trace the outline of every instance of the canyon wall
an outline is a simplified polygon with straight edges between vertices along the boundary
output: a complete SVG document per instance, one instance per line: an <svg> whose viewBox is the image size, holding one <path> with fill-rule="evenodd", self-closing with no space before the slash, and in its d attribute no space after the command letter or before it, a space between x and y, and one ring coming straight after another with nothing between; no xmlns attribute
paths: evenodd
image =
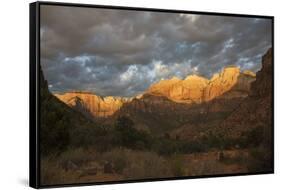
<svg viewBox="0 0 281 190"><path fill-rule="evenodd" d="M122 107L126 103L132 103L134 109L141 109L150 112L153 106L168 110L174 110L180 107L179 105L173 103L183 103L185 106L180 106L182 110L187 104L199 104L204 102L208 102L217 98L229 99L242 97L246 97L250 90L250 85L255 79L255 74L249 71L241 73L238 67L231 66L223 69L220 73L216 74L209 80L201 76L193 75L187 76L184 80L175 77L166 80L162 80L152 85L141 95L131 98L114 97L112 96L102 97L89 92L69 92L61 94L55 94L56 97L71 107L81 112L88 117L108 117L112 115ZM133 102L131 100L139 100Z"/></svg>
<svg viewBox="0 0 281 190"><path fill-rule="evenodd" d="M69 93L59 94L55 94L55 96L68 105L82 112L86 115L90 115L96 117L107 117L111 115L121 108L121 106L126 102L130 101L131 100L127 98L115 97L111 96L105 97L98 96L92 93L88 92L67 92Z"/></svg>
<svg viewBox="0 0 281 190"><path fill-rule="evenodd" d="M250 90L250 85L255 79L255 75L253 72L249 71L240 72L239 68L235 66L228 66L219 73L213 75L213 77L209 80L203 77L195 75L191 75L187 77L183 80L177 78L173 78L169 80L163 80L151 86L146 93L151 94L157 96L164 96L176 102L185 103L200 103L209 101L214 99L228 92L227 96L222 97L225 98L243 97L247 96Z"/></svg>

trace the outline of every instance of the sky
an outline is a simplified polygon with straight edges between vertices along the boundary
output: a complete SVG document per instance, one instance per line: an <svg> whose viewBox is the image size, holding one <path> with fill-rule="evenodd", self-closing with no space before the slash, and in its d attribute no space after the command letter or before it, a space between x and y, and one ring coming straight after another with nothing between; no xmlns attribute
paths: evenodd
<svg viewBox="0 0 281 190"><path fill-rule="evenodd" d="M62 93L70 91L89 91L102 96L119 96L128 97L138 95L147 89L150 85L163 79L168 79L174 76L184 79L187 75L195 74L208 78L220 71L228 65L236 65L242 70L258 71L261 67L261 57L272 44L271 20L263 18L229 17L194 14L183 14L105 9L95 8L68 7L49 5L41 5L40 32L41 65L45 78L48 82L50 91L54 93Z"/></svg>

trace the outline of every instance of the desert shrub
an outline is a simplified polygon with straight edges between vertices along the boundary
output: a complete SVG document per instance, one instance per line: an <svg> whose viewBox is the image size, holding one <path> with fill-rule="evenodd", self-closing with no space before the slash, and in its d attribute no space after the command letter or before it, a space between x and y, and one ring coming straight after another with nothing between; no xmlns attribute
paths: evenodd
<svg viewBox="0 0 281 190"><path fill-rule="evenodd" d="M172 174L177 177L182 176L186 175L185 174L185 170L183 169L185 169L183 157L179 155L175 155L168 161L170 162L171 170Z"/></svg>
<svg viewBox="0 0 281 190"><path fill-rule="evenodd" d="M115 126L115 141L112 143L129 148L138 149L146 149L150 147L151 138L147 133L143 131L139 131L133 127L134 125L133 121L128 117L124 116L120 116L116 121Z"/></svg>
<svg viewBox="0 0 281 190"><path fill-rule="evenodd" d="M223 136L218 134L214 134L211 132L208 133L203 137L199 140L201 144L202 146L203 144L204 149L207 150L212 148L225 149L229 144L228 145L228 140L223 137Z"/></svg>
<svg viewBox="0 0 281 190"><path fill-rule="evenodd" d="M179 141L174 140L170 139L162 138L157 138L154 142L153 147L152 149L159 154L165 156L167 156L180 152L180 145Z"/></svg>
<svg viewBox="0 0 281 190"><path fill-rule="evenodd" d="M73 172L69 171L68 172L62 169L61 165L55 160L53 159L47 158L45 158L41 160L41 166L40 164L41 169L40 181L42 185L46 185L59 184L73 183L77 182L77 177Z"/></svg>
<svg viewBox="0 0 281 190"><path fill-rule="evenodd" d="M171 176L171 174L169 166L166 160L162 157L152 152L128 152L127 157L129 161L128 165L124 170L123 175L124 175L126 179L136 179L155 178L167 177Z"/></svg>
<svg viewBox="0 0 281 190"><path fill-rule="evenodd" d="M250 153L250 157L247 167L248 165L248 170L251 172L266 172L273 171L272 153L270 149L260 146L261 147L253 148L251 149Z"/></svg>
<svg viewBox="0 0 281 190"><path fill-rule="evenodd" d="M85 125L87 126L80 126L73 129L72 129L70 134L71 136L71 145L77 147L89 147L95 145L96 139L96 138L104 136L106 132L103 133L102 129L98 127L96 127L89 125Z"/></svg>
<svg viewBox="0 0 281 190"><path fill-rule="evenodd" d="M154 138L153 144L151 149L161 155L166 156L172 155L175 154L187 154L191 153L202 152L206 151L210 149L210 144L209 146L208 141L196 140L184 140L174 139L160 138L156 138L155 140Z"/></svg>
<svg viewBox="0 0 281 190"><path fill-rule="evenodd" d="M236 164L243 165L243 166L247 165L247 164L249 157L247 151L243 152L239 152L239 154L233 155L225 153L222 151L220 151L218 157L218 161L224 164Z"/></svg>
<svg viewBox="0 0 281 190"><path fill-rule="evenodd" d="M171 173L169 163L162 157L152 152L143 151L139 151L121 148L116 148L110 151L100 154L97 160L99 160L101 164L108 162L112 164L115 172L122 175L127 179L136 179L147 178L164 177L171 176Z"/></svg>
<svg viewBox="0 0 281 190"><path fill-rule="evenodd" d="M259 145L263 142L264 136L264 127L262 126L258 126L260 127L255 127L255 128L249 131L244 132L241 136L242 136L240 141L240 145L243 147L255 147Z"/></svg>
<svg viewBox="0 0 281 190"><path fill-rule="evenodd" d="M64 108L62 107L51 99L44 99L46 100L42 101L40 123L41 123L40 130L40 143L41 153L42 155L46 155L50 154L54 152L59 152L65 150L69 144L69 121L66 116L63 115L63 112L65 112Z"/></svg>
<svg viewBox="0 0 281 190"><path fill-rule="evenodd" d="M103 162L108 162L113 164L113 168L115 172L121 174L126 166L127 166L128 162L128 160L126 156L128 154L127 152L128 150L116 148L110 151L106 152L98 159Z"/></svg>
<svg viewBox="0 0 281 190"><path fill-rule="evenodd" d="M206 150L207 149L205 144L199 141L181 141L180 146L180 153L187 153L187 154L191 153L202 152Z"/></svg>
<svg viewBox="0 0 281 190"><path fill-rule="evenodd" d="M95 153L95 152L87 150L83 148L76 148L74 149L69 149L66 151L60 154L56 159L58 162L58 163L62 164L67 162L70 161L78 166L80 166L94 159Z"/></svg>
<svg viewBox="0 0 281 190"><path fill-rule="evenodd" d="M190 176L206 175L223 174L225 170L224 166L217 161L215 160L201 160L200 162L196 162L196 164L189 164L187 167L187 175Z"/></svg>

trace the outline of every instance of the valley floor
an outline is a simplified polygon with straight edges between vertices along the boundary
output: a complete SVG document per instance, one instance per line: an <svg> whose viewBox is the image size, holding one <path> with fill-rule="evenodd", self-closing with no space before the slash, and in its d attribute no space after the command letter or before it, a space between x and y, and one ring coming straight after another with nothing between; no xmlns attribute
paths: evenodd
<svg viewBox="0 0 281 190"><path fill-rule="evenodd" d="M99 153L90 150L78 149L71 152L66 152L55 158L50 157L43 159L41 171L43 175L41 179L43 184L63 184L78 183L97 182L131 180L157 178L188 176L216 175L223 174L236 174L249 173L249 165L253 159L251 155L251 149L245 149L225 150L221 151L215 150L203 153L181 154L166 156L160 156L152 152L137 151L121 148L123 149L114 149L109 152Z"/></svg>

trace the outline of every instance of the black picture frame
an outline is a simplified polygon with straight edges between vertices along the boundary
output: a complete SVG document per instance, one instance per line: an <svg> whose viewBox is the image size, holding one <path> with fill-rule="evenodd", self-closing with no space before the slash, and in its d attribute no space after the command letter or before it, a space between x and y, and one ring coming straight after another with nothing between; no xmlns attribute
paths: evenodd
<svg viewBox="0 0 281 190"><path fill-rule="evenodd" d="M237 176L265 174L270 174L274 173L274 16L239 14L228 13L208 12L193 11L181 10L159 9L152 8L130 7L116 6L100 5L53 2L39 2L30 3L29 8L29 42L30 46L29 53L30 60L29 91L29 121L30 125L29 132L29 186L35 188L47 188L60 187L81 186L90 185L111 184L130 183L139 182L147 182L167 180L179 180L186 179L218 177ZM230 17L263 18L270 19L272 23L272 59L273 63L272 76L273 85L272 92L272 125L272 138L273 136L272 145L272 158L273 170L268 172L245 173L214 175L190 176L166 178L146 179L130 180L114 181L100 182L84 183L80 183L57 185L41 185L40 180L40 134L40 94L40 24L40 5L49 5L62 6L79 7L113 9L121 10L144 11L174 13L184 13L206 15L212 15Z"/></svg>

